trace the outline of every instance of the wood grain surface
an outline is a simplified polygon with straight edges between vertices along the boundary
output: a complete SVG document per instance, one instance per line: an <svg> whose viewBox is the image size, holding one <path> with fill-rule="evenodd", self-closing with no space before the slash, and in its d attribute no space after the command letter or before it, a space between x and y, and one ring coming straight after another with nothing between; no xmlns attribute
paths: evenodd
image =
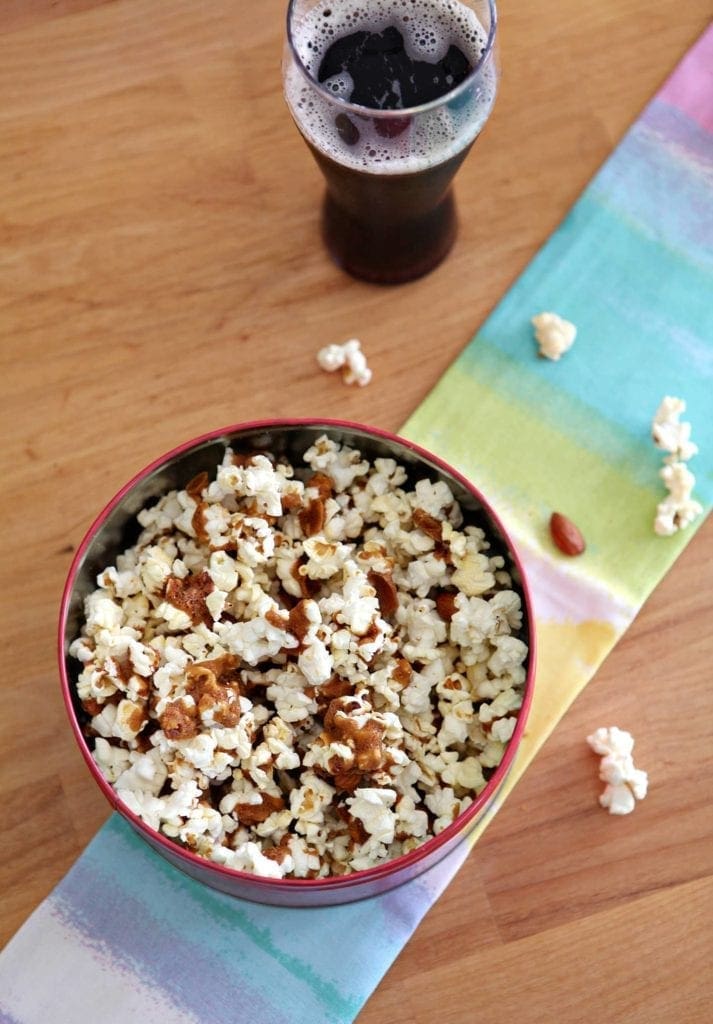
<svg viewBox="0 0 713 1024"><path fill-rule="evenodd" d="M449 260L425 280L389 291L350 280L330 263L319 243L317 214L322 184L281 98L280 63L284 0L113 0L5 0L0 6L0 268L3 692L0 747L1 844L0 937L6 941L72 864L109 812L75 750L60 700L54 648L58 601L73 550L96 512L124 481L155 455L197 433L242 419L280 414L342 416L396 429L425 395L547 236L710 17L710 0L672 4L657 0L510 0L501 4L503 82L493 118L458 178L461 233ZM559 726L459 875L423 923L360 1016L360 1024L593 1021L682 1024L710 1020L713 899L711 784L713 523L701 530L583 695ZM613 819L597 808L596 762L583 740L595 726L615 723L635 732L638 762L651 773L650 797L627 819ZM359 335L375 372L369 389L350 389L314 368L317 347Z"/></svg>

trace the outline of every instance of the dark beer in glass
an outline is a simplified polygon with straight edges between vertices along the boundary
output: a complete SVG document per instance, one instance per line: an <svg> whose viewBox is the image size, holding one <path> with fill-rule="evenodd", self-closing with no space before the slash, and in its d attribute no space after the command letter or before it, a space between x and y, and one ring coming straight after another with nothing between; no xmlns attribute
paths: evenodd
<svg viewBox="0 0 713 1024"><path fill-rule="evenodd" d="M451 184L456 172L492 112L497 86L496 11L492 0L291 0L288 11L287 40L283 69L285 95L290 111L327 182L322 221L325 241L335 261L354 276L380 283L399 283L419 277L437 266L449 251L456 235L456 216Z"/></svg>

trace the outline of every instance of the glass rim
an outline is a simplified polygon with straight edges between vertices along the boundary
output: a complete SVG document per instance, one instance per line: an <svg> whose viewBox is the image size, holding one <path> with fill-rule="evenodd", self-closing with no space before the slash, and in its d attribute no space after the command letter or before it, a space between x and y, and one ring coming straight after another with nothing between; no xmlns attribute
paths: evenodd
<svg viewBox="0 0 713 1024"><path fill-rule="evenodd" d="M393 109L379 109L353 103L337 96L312 77L298 53L292 36L291 27L294 10L299 0L289 0L286 18L286 37L288 46L296 66L308 83L339 109L350 112L358 116L370 118L396 119L418 115L438 108L457 98L471 86L493 51L497 27L497 15L496 0L487 0L490 16L490 23L486 42L480 57L464 80L448 92L430 101L416 106Z"/></svg>

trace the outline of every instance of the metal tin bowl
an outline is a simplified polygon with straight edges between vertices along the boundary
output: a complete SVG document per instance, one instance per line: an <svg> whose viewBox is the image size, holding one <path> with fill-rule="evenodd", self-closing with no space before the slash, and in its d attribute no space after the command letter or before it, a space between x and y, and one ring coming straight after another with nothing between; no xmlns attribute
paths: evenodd
<svg viewBox="0 0 713 1024"><path fill-rule="evenodd" d="M340 904L382 893L414 878L441 860L470 832L486 810L510 768L523 733L532 697L535 665L535 634L531 600L520 559L498 516L475 487L446 463L409 441L379 429L342 421L293 419L254 422L227 427L191 440L152 462L125 485L97 517L85 535L72 562L61 601L58 650L62 692L74 736L89 769L106 799L157 852L193 878L231 895L267 904L302 907ZM80 634L84 598L96 588L96 575L138 538L136 515L147 503L170 490L180 488L202 471L213 472L227 444L244 452L263 451L295 461L324 432L334 440L359 449L366 458L391 457L400 462L414 479L425 477L446 482L461 505L466 521L486 529L494 553L502 554L523 601L523 634L529 648L522 708L502 761L476 800L446 828L413 851L369 869L341 876L313 879L271 879L228 868L198 856L153 830L123 804L96 766L82 730L76 686L79 664L67 654L71 642Z"/></svg>

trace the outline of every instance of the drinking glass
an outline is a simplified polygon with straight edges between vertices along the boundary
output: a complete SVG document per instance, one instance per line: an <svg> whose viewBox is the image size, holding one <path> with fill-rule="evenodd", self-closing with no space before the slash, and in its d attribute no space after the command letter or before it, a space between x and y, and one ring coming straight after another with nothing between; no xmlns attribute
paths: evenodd
<svg viewBox="0 0 713 1024"><path fill-rule="evenodd" d="M358 278L383 284L404 282L428 273L444 259L454 242L457 225L452 180L489 117L495 100L499 73L496 40L497 15L494 0L290 0L287 16L287 35L283 64L283 83L288 108L327 182L321 222L325 243L336 263ZM349 100L354 82L343 72L319 82L320 65L331 42L358 31L381 33L396 26L403 37L408 56L434 64L433 82L443 83L447 91L427 101L397 109L379 109ZM454 42L468 59L466 77L449 89L447 74L435 65Z"/></svg>

